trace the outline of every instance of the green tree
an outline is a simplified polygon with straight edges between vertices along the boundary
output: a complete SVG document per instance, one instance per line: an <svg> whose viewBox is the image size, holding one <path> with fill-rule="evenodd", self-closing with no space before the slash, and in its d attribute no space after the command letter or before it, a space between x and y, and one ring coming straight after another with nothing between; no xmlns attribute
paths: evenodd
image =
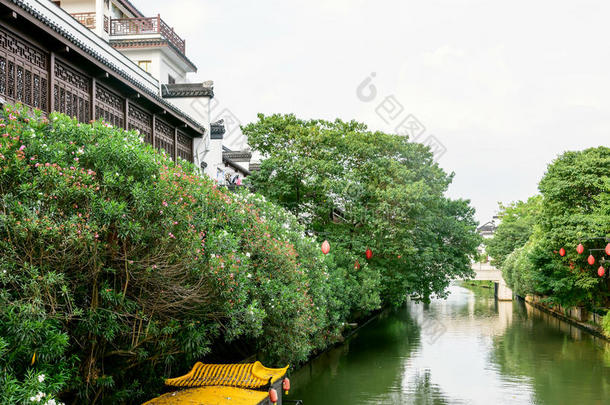
<svg viewBox="0 0 610 405"><path fill-rule="evenodd" d="M261 116L257 121L242 128L253 148L264 155L260 171L249 178L255 189L293 212L310 232L318 236L319 240L329 240L333 249L335 263L343 272L353 294L347 306L354 312L370 310L383 303L399 305L409 294L426 299L434 294L442 295L451 279L470 275L470 261L479 242L472 211L467 201L448 199L443 195L452 179L434 161L429 148L401 136L368 131L365 125L355 122L312 120L301 120L292 115ZM368 247L375 253L365 266L364 252Z"/></svg>
<svg viewBox="0 0 610 405"><path fill-rule="evenodd" d="M604 256L602 252L594 252L597 265L591 266L586 262L588 254L579 255L574 248L582 241L587 249L603 248L607 242L600 240L590 240L591 237L610 237L610 207L608 196L610 189L610 148L598 147L575 152L566 152L551 163L538 187L543 197L540 223L543 236L534 255L534 263L537 268L549 271L541 277L549 287L547 294L562 305L605 304L608 299L608 284L606 279L596 276L600 258ZM563 258L554 253L562 247L566 249L567 255Z"/></svg>
<svg viewBox="0 0 610 405"><path fill-rule="evenodd" d="M501 221L492 238L486 241L486 251L492 258L492 263L501 268L505 259L511 252L525 244L534 230L534 226L540 213L542 204L542 196L538 195L529 198L526 202L519 201L506 205L500 204L499 217Z"/></svg>
<svg viewBox="0 0 610 405"><path fill-rule="evenodd" d="M512 206L505 212L510 212L510 227L505 227L502 232L495 235L491 249L495 249L501 259L514 245L516 250L509 254L503 264L504 274L508 283L520 294L532 293L547 296L549 301L566 306L583 305L595 306L608 304L608 280L597 276L600 259L606 256L602 252L607 242L603 239L610 236L610 200L608 196L610 189L610 148L598 147L575 152L566 152L551 163L539 184L542 200L535 197L525 204ZM591 251L596 259L596 264L592 266L586 262ZM585 254L579 255L575 247L582 242L585 247ZM524 235L531 232L527 242L519 248ZM562 258L557 252L563 247L567 254ZM526 225L536 222L533 231Z"/></svg>

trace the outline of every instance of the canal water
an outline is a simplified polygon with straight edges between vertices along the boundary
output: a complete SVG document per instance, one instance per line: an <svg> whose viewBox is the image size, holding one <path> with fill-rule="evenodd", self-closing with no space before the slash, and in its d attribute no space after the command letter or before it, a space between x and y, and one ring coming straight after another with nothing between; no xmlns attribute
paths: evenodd
<svg viewBox="0 0 610 405"><path fill-rule="evenodd" d="M521 301L497 302L489 289L452 285L447 300L435 300L427 306L412 302L397 310L386 312L366 325L342 345L325 353L294 373L292 377L293 390L286 399L304 399L304 405L397 404L526 404L573 405L610 404L610 345Z"/></svg>

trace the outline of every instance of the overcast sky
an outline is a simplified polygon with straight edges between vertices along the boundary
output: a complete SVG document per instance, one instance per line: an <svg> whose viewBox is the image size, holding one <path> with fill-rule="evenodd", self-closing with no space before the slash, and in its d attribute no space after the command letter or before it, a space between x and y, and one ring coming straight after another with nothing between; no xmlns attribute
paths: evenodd
<svg viewBox="0 0 610 405"><path fill-rule="evenodd" d="M216 113L228 108L243 124L255 120L257 113L293 113L304 118L359 120L376 129L391 131L398 121L384 122L375 110L389 95L405 109L398 119L412 113L427 129L422 139L433 135L447 148L438 163L456 176L449 195L471 199L479 220L485 222L495 213L498 201L509 202L533 195L548 163L564 151L608 144L610 129L610 33L610 1L472 1L398 0L393 1L331 0L283 1L207 0L132 0L147 16L159 13L186 41L187 56L200 68L195 78L215 81ZM375 99L366 102L357 97L357 87L374 72Z"/></svg>

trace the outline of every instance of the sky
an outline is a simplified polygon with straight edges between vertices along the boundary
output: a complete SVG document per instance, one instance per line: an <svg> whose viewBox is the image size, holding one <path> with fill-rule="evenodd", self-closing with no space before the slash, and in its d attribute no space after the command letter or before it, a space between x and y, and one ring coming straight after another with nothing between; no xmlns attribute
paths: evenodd
<svg viewBox="0 0 610 405"><path fill-rule="evenodd" d="M456 175L448 193L451 197L470 199L480 222L490 220L497 210L497 203L526 199L537 192L537 184L550 162L566 150L577 150L609 144L610 122L610 33L610 1L579 1L379 0L283 0L172 0L131 0L146 16L158 14L186 40L187 55L199 68L190 80L214 80L216 103L212 115L230 112L242 124L256 120L256 113L293 113L303 118L359 120L373 129L394 132L404 118L426 128L418 141L434 141L440 166Z"/></svg>

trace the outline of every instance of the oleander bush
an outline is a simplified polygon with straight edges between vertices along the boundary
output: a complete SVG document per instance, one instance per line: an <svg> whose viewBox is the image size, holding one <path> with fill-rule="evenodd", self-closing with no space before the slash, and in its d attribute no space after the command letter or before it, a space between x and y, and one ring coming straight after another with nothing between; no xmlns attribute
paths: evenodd
<svg viewBox="0 0 610 405"><path fill-rule="evenodd" d="M278 365L305 360L312 351L320 350L340 338L342 326L354 309L369 310L379 305L372 291L378 282L368 280L366 264L361 270L362 283L344 277L351 269L353 257L323 256L316 241L309 237L293 215L257 195L235 194L219 189L213 181L201 177L189 162L175 162L143 142L138 133L121 130L100 122L84 125L64 115L52 113L48 118L7 105L0 116L0 403L137 403L160 391L164 377L180 375L211 352L214 342L249 341L262 360Z"/></svg>

